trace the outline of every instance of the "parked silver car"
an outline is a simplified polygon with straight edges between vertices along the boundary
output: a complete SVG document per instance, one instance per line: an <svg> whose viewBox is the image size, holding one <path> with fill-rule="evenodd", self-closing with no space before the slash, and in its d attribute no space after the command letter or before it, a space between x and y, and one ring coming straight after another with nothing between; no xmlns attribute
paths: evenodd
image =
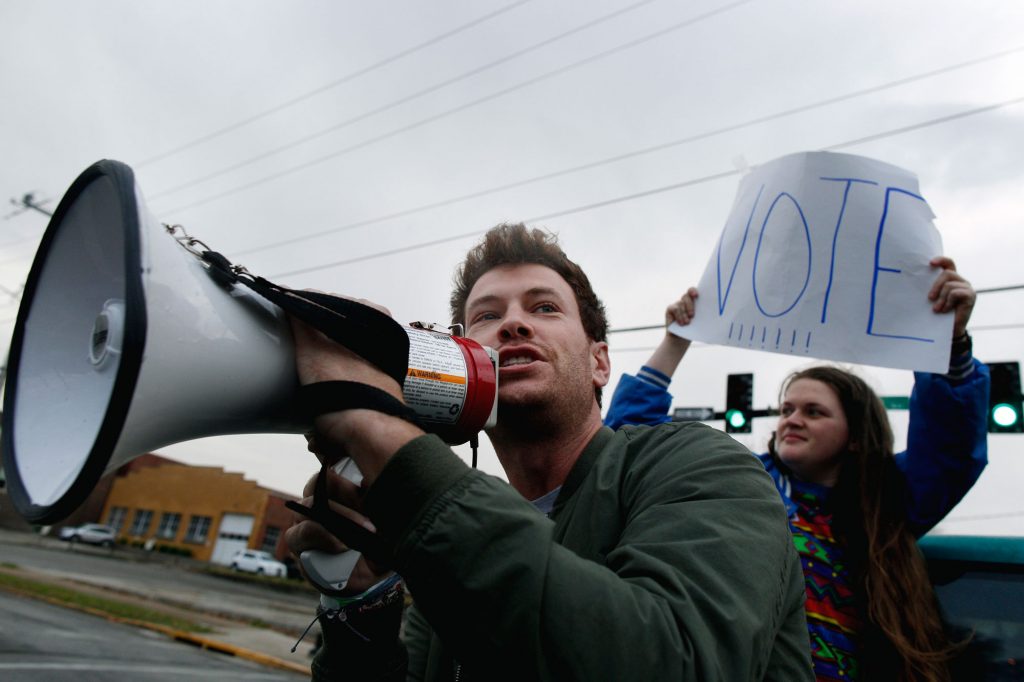
<svg viewBox="0 0 1024 682"><path fill-rule="evenodd" d="M109 526L93 523L88 523L75 527L65 527L60 530L59 539L73 543L80 542L107 547L113 547L116 542L116 532Z"/></svg>
<svg viewBox="0 0 1024 682"><path fill-rule="evenodd" d="M287 567L281 562L276 560L269 552L248 549L237 552L231 559L230 567L235 570L276 577L287 577Z"/></svg>

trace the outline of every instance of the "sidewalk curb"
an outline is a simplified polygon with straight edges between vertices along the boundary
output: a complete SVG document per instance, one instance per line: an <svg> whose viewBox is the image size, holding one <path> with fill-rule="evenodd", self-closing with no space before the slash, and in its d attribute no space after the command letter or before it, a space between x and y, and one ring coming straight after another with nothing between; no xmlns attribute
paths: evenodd
<svg viewBox="0 0 1024 682"><path fill-rule="evenodd" d="M311 671L310 667L295 663L195 634L161 625L133 619L115 616L97 609L73 604L5 586L0 586L4 590L11 593L97 616L113 622L126 624L159 632L175 640L184 642L204 649L253 661L260 664L309 675Z"/></svg>
<svg viewBox="0 0 1024 682"><path fill-rule="evenodd" d="M308 675L311 675L311 668L288 661L233 645L228 644L205 637L159 625L125 620L124 622L164 633L173 639L194 645L201 648L253 661L267 666L280 668Z"/></svg>

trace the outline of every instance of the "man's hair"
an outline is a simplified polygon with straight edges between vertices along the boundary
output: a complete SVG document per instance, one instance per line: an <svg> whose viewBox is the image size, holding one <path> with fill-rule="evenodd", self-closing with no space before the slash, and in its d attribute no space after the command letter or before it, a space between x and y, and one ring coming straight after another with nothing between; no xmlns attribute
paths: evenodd
<svg viewBox="0 0 1024 682"><path fill-rule="evenodd" d="M605 342L607 338L608 324L604 306L593 290L588 278L579 265L569 259L559 246L555 235L545 230L528 228L523 224L498 224L488 231L481 242L471 249L455 274L450 302L452 321L466 325L465 312L468 296L478 279L488 271L503 265L537 264L551 268L563 278L573 291L580 313L583 329L591 341ZM595 393L600 405L601 389L596 386Z"/></svg>

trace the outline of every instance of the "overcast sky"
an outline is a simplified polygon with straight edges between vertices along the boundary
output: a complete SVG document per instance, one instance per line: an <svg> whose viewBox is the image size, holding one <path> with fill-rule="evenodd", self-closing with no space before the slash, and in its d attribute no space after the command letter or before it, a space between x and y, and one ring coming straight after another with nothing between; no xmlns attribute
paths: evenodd
<svg viewBox="0 0 1024 682"><path fill-rule="evenodd" d="M0 4L0 151L0 196L10 216L0 224L0 352L6 353L24 280L47 217L9 204L30 192L51 211L75 176L96 160L110 157L131 165L156 219L178 223L250 270L294 287L312 287L376 300L402 320L446 321L451 272L478 234L498 222L522 220L557 231L568 254L587 270L607 307L613 329L659 324L665 304L699 279L729 211L742 169L793 152L828 148L871 157L914 171L934 212L946 251L978 289L1024 284L1024 4L1004 0L875 2L601 0L558 2L490 0L357 2L180 0L171 2L8 0ZM164 455L240 472L271 488L297 493L317 465L298 436L263 435L208 439L167 447ZM724 407L726 374L754 371L756 407L775 405L780 379L806 360L698 345L674 377L675 405ZM940 529L946 532L1021 533L1024 511L1017 488L1024 475L1024 436L991 436L991 465L976 488ZM973 321L976 356L989 362L1022 359L1024 290L980 295ZM613 374L636 371L659 339L658 331L612 335ZM910 372L861 368L882 395L907 395L912 381ZM773 420L759 420L745 444L763 450ZM482 467L499 470L486 444ZM893 413L901 440L906 415Z"/></svg>

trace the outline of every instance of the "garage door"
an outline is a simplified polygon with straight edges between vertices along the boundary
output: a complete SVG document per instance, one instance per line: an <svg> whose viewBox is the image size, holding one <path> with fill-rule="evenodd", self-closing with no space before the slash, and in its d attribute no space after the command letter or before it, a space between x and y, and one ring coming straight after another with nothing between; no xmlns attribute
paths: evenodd
<svg viewBox="0 0 1024 682"><path fill-rule="evenodd" d="M225 514L222 518L218 531L217 540L211 558L212 563L224 565L229 565L231 558L236 552L247 548L255 519L252 515L234 514Z"/></svg>

